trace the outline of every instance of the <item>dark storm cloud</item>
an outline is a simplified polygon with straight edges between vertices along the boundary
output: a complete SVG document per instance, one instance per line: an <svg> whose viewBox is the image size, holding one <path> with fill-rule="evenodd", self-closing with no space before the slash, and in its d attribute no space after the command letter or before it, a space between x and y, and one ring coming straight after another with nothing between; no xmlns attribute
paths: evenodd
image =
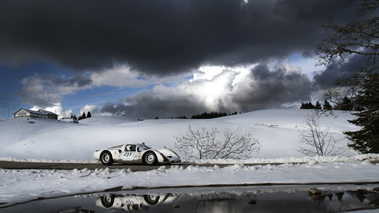
<svg viewBox="0 0 379 213"><path fill-rule="evenodd" d="M114 114L124 114L129 117L136 118L142 118L169 117L187 116L196 114L200 112L204 112L210 110L199 100L193 96L189 96L185 94L181 93L170 94L163 98L162 95L158 95L156 91L145 91L127 99L128 104L118 103L120 104L114 105L109 102L104 105L101 110L102 113L106 112Z"/></svg>
<svg viewBox="0 0 379 213"><path fill-rule="evenodd" d="M141 118L170 117L181 116L185 115L188 116L199 112L203 112L208 110L204 103L196 94L189 95L179 87L166 87L162 85L161 86L157 86L151 90L146 90L125 99L125 103L112 104L111 102L106 103L100 110L101 113L123 114L133 118Z"/></svg>
<svg viewBox="0 0 379 213"><path fill-rule="evenodd" d="M355 74L364 70L361 70L367 66L367 57L363 55L353 55L353 56L349 58L349 60L343 63L341 63L334 61L327 66L325 70L325 71L316 74L313 78L316 85L322 88L328 88L337 86L337 84L342 82L348 78L353 74ZM377 64L369 64L370 67L378 66L378 62L373 62Z"/></svg>
<svg viewBox="0 0 379 213"><path fill-rule="evenodd" d="M196 80L191 83L185 82L179 85L172 87L158 86L153 89L142 92L126 99L127 104L123 103L115 105L108 103L102 108L101 112L122 113L135 118L146 118L180 116L184 115L189 116L205 112L217 111L230 113L233 112L243 112L260 109L278 107L284 104L291 104L295 102L308 101L314 89L313 85L307 76L293 70L290 70L284 66L279 66L274 68L270 68L266 65L258 65L241 81L233 86L236 75L234 71L224 71L210 80ZM208 95L207 90L220 90L212 95ZM212 84L215 82L221 82L224 84ZM209 103L209 99L214 100Z"/></svg>
<svg viewBox="0 0 379 213"><path fill-rule="evenodd" d="M351 13L343 8L345 0L287 0L283 1L271 0L251 0L246 4L241 0L114 0L110 1L90 0L68 0L62 1L40 0L1 0L0 5L0 62L15 65L29 60L52 61L78 71L88 70L97 71L118 63L127 64L142 72L157 74L169 74L175 72L183 72L203 64L232 65L257 62L271 58L280 58L296 52L310 53L324 33L320 26L331 15L342 20L347 17L351 17Z"/></svg>
<svg viewBox="0 0 379 213"><path fill-rule="evenodd" d="M270 71L267 65L259 65L251 71L250 79L252 79L242 87L238 87L233 98L234 102L241 106L242 111L248 111L260 109L277 107L283 104L310 100L311 95L314 90L312 84L306 75L300 73L288 71L283 67L278 67Z"/></svg>
<svg viewBox="0 0 379 213"><path fill-rule="evenodd" d="M52 76L44 77L42 78L48 80L55 86L70 87L79 88L89 86L92 84L92 81L89 76L81 74L77 74L71 77L67 78L66 78L63 76Z"/></svg>

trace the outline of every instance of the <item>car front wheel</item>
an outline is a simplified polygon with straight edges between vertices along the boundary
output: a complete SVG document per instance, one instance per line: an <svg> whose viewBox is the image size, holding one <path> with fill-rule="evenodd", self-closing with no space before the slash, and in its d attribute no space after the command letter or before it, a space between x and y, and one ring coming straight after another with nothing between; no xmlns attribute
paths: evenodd
<svg viewBox="0 0 379 213"><path fill-rule="evenodd" d="M150 205L156 205L158 203L160 196L148 195L144 195L144 198L145 202L149 204Z"/></svg>
<svg viewBox="0 0 379 213"><path fill-rule="evenodd" d="M105 151L101 153L100 160L103 165L112 165L113 163L113 159L111 153L107 151Z"/></svg>
<svg viewBox="0 0 379 213"><path fill-rule="evenodd" d="M144 164L149 165L155 165L157 162L157 158L154 152L147 152L144 156L143 158Z"/></svg>

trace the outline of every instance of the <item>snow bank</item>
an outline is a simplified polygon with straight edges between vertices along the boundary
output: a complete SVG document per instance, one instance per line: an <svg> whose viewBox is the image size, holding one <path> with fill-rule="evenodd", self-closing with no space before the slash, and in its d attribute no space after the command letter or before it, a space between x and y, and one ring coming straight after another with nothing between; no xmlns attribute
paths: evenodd
<svg viewBox="0 0 379 213"><path fill-rule="evenodd" d="M241 164L237 164L222 168L216 166L212 167L202 167L190 166L184 169L182 166L176 166L169 169L163 166L156 170L144 172L132 172L126 169L122 170L111 170L107 169L93 170L84 169L80 170L4 170L0 169L0 203L7 203L4 205L10 205L15 202L22 202L42 197L46 198L73 194L97 192L112 188L119 187L125 189L146 188L169 187L202 186L228 185L281 184L304 184L343 183L360 182L364 183L375 182L377 183L379 175L379 165L372 164L366 160L362 162L326 163L292 164L285 164L278 166L246 166Z"/></svg>

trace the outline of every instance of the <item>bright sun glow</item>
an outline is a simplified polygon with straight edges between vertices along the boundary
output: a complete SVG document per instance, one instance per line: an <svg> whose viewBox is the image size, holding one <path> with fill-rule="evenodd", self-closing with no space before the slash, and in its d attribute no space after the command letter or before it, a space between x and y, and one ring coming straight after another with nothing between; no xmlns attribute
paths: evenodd
<svg viewBox="0 0 379 213"><path fill-rule="evenodd" d="M232 83L232 87L233 86L241 81L244 77L250 73L251 69L253 69L257 64L251 64L253 65L241 66L230 67L222 66L203 66L198 69L199 72L197 72L193 75L193 79L189 80L191 81L202 80L211 80L222 73L224 71L233 71L237 74L236 75Z"/></svg>
<svg viewBox="0 0 379 213"><path fill-rule="evenodd" d="M200 99L204 101L205 105L211 109L214 109L219 103L220 105L220 100L224 100L224 98L229 96L227 94L231 93L233 87L244 79L257 64L253 64L255 65L243 66L230 67L222 66L203 66L199 68L197 72L193 74L193 78L188 81L192 83L196 83L196 91L194 91Z"/></svg>

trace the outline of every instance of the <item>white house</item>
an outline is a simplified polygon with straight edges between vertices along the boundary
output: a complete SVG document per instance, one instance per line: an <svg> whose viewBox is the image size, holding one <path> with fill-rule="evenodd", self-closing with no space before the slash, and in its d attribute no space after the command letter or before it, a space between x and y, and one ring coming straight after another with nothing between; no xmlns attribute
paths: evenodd
<svg viewBox="0 0 379 213"><path fill-rule="evenodd" d="M57 119L58 115L57 115L54 113L42 110L36 111L22 108L20 109L14 113L14 118L24 117L37 118L44 118Z"/></svg>
<svg viewBox="0 0 379 213"><path fill-rule="evenodd" d="M49 111L41 110L41 109L37 111L44 114L45 114L49 117L48 118L57 120L58 119L58 115Z"/></svg>

